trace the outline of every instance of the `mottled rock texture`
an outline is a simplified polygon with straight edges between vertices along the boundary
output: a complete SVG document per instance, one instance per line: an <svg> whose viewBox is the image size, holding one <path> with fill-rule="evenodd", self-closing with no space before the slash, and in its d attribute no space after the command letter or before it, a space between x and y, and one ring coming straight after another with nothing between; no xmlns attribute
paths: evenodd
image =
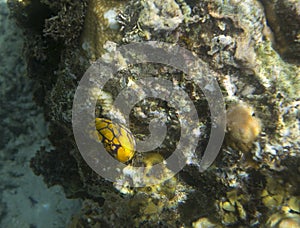
<svg viewBox="0 0 300 228"><path fill-rule="evenodd" d="M63 186L68 196L87 199L80 214L74 216L72 226L109 226L113 227L154 226L192 226L192 224L207 224L243 226L274 226L286 222L286 218L299 216L288 203L291 196L296 197L299 192L299 95L300 91L299 68L295 63L299 63L298 38L299 25L296 21L299 14L296 1L260 1L255 0L237 1L204 1L190 0L166 1L167 5L161 6L158 1L142 0L114 1L110 4L98 6L103 1L87 1L61 0L54 3L46 1L20 1L10 0L10 6L14 16L24 29L27 39L25 50L28 75L37 82L35 93L36 101L43 106L51 131L50 139L55 148L50 154L41 149L32 161L32 166L37 175L43 175L49 185L59 184ZM184 78L182 73L170 68L159 65L136 65L119 73L125 80L109 82L108 91L113 99L128 82L134 82L137 76L154 75L158 77L176 81L193 99L200 119L199 131L203 137L199 141L195 157L197 161L187 166L168 183L146 189L133 189L116 187L92 171L82 158L73 140L71 121L72 101L77 84L92 61L103 53L109 52L102 39L119 44L152 40L177 44L191 51L203 61L219 82L226 104L233 106L242 102L251 106L256 110L255 116L261 123L262 133L255 136L246 152L238 147L233 146L230 137L225 140L218 157L213 166L204 173L199 173L197 165L208 141L210 129L209 109L205 98L198 87ZM174 148L178 134L178 120L175 112L164 102L150 99L146 102L140 102L132 112L132 131L140 138L148 135L147 126L154 112L162 111L168 118L171 132L161 147L155 152L164 158L168 157ZM116 37L116 31L110 31L109 22L103 15L110 10L119 11L116 19L121 26ZM104 115L104 104L100 102L96 108L97 115ZM145 163L145 156L133 158L132 163ZM290 22L291 15L295 15L295 20ZM270 181L274 175L277 183ZM170 7L176 9L169 14ZM120 2L121 8L115 8Z"/></svg>

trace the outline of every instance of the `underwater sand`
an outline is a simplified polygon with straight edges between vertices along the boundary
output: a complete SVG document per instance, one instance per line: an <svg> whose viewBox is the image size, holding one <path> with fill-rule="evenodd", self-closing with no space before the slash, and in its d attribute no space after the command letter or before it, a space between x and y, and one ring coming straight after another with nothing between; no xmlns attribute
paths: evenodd
<svg viewBox="0 0 300 228"><path fill-rule="evenodd" d="M41 177L36 176L29 167L31 158L41 146L50 147L50 143L47 138L47 125L43 116L42 109L36 105L32 99L32 83L30 79L26 77L26 73L25 64L22 58L22 48L23 44L21 32L12 20L8 19L9 11L6 4L6 0L0 0L0 27L1 31L0 40L0 105L0 116L1 120L0 125L0 211L0 227L20 227L24 228L29 227L64 227L69 220L71 215L80 208L80 201L76 200L69 200L65 198L62 188L57 186L48 189Z"/></svg>

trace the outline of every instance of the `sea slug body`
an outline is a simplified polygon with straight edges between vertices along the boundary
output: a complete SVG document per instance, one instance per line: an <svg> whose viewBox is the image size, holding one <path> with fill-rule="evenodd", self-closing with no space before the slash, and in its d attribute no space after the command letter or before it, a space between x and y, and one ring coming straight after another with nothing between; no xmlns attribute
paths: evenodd
<svg viewBox="0 0 300 228"><path fill-rule="evenodd" d="M114 123L110 120L103 118L96 118L95 121L99 139L103 144L106 150L112 155L119 161L124 163L132 159L135 153L135 143L134 138L131 132L123 125L118 123Z"/></svg>

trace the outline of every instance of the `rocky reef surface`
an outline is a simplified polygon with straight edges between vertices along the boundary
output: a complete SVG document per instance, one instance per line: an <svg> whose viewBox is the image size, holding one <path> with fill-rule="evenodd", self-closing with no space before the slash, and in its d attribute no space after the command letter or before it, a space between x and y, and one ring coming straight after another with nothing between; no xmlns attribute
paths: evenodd
<svg viewBox="0 0 300 228"><path fill-rule="evenodd" d="M35 82L34 96L37 103L43 107L50 130L49 138L54 147L50 150L42 147L31 161L31 167L37 175L42 175L49 186L61 185L69 198L79 198L84 200L80 213L74 215L69 227L221 227L225 226L242 227L300 227L300 135L299 130L300 80L299 57L300 15L298 2L291 0L280 1L256 0L237 1L207 0L169 0L165 1L149 0L110 1L100 0L61 0L53 2L46 0L9 0L9 7L18 24L24 29L26 40L24 53L27 66L27 73ZM118 93L128 85L136 83L138 77L153 75L159 79L167 79L185 90L195 105L199 118L198 132L191 132L191 137L201 136L193 157L187 146L182 152L189 157L188 163L178 174L163 183L139 188L130 188L121 177L119 183L113 184L95 173L84 161L76 145L72 130L72 109L74 94L80 80L91 63L101 57L107 62L122 61L122 56L112 54L116 47L129 42L159 41L178 45L189 50L203 62L204 72L211 72L218 82L226 105L228 122L225 139L219 154L213 165L204 172L199 172L199 164L208 141L212 123L208 104L201 90L179 71L160 64L135 64L117 73L123 80L112 80L105 86L105 96L100 94L95 110L96 117L105 117ZM134 165L142 165L151 173L151 166L169 157L175 149L180 127L176 111L159 99L148 99L135 105L130 114L132 132L138 138L146 138L149 134L147 127L154 116L161 112L169 131L162 145L147 155L138 152L125 169L128 174ZM165 165L160 173L161 177L171 172Z"/></svg>

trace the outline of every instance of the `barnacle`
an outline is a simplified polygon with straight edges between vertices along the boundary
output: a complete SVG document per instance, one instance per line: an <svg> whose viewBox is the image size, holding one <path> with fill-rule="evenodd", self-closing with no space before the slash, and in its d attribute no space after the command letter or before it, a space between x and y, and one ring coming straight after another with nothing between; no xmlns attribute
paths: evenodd
<svg viewBox="0 0 300 228"><path fill-rule="evenodd" d="M95 121L99 139L103 144L106 150L121 162L125 163L126 162L132 159L135 153L135 143L134 138L131 132L122 124L114 123L110 120L103 118L96 118Z"/></svg>

